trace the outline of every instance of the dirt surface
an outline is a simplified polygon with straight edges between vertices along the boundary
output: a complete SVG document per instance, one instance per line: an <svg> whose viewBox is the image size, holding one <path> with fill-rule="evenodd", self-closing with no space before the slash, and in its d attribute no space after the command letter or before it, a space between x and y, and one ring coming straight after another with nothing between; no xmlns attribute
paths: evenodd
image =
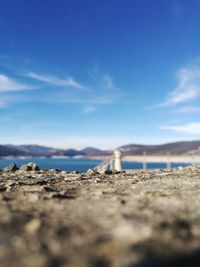
<svg viewBox="0 0 200 267"><path fill-rule="evenodd" d="M145 171L136 171L131 174L124 173L107 175L91 173L81 174L52 171L30 171L0 172L0 266L8 267L127 267L200 266L200 167L187 167L185 168Z"/></svg>

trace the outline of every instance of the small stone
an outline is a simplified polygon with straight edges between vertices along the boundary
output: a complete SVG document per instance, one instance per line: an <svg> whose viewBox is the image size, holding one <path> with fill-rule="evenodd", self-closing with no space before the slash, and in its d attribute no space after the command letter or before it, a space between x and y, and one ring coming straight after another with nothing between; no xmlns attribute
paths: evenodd
<svg viewBox="0 0 200 267"><path fill-rule="evenodd" d="M54 169L49 169L49 172L53 173L57 173L61 172L61 170L56 168L52 168Z"/></svg>
<svg viewBox="0 0 200 267"><path fill-rule="evenodd" d="M32 203L34 203L38 201L39 199L39 195L36 193L29 193L27 196L27 200Z"/></svg>
<svg viewBox="0 0 200 267"><path fill-rule="evenodd" d="M34 219L32 220L27 223L26 223L25 227L25 231L29 234L32 235L36 233L39 229L41 225L40 220L38 219Z"/></svg>
<svg viewBox="0 0 200 267"><path fill-rule="evenodd" d="M35 163L29 162L31 163L26 164L21 166L19 170L22 171L36 171L40 170L37 164Z"/></svg>
<svg viewBox="0 0 200 267"><path fill-rule="evenodd" d="M179 171L183 171L183 167L179 166L181 167L177 167L178 172Z"/></svg>
<svg viewBox="0 0 200 267"><path fill-rule="evenodd" d="M113 169L112 172L112 174L119 174L120 172L115 169Z"/></svg>
<svg viewBox="0 0 200 267"><path fill-rule="evenodd" d="M75 170L70 173L74 174L79 174L80 172Z"/></svg>
<svg viewBox="0 0 200 267"><path fill-rule="evenodd" d="M3 172L14 172L19 169L17 168L16 164L11 164L7 166L8 167L3 168Z"/></svg>
<svg viewBox="0 0 200 267"><path fill-rule="evenodd" d="M96 170L92 169L88 169L86 173L92 175L98 174L98 172Z"/></svg>

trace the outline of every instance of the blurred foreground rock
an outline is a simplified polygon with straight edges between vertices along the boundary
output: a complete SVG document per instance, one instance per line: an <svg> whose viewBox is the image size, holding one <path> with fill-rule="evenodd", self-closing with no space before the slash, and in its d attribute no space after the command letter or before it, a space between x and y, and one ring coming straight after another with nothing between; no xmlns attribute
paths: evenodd
<svg viewBox="0 0 200 267"><path fill-rule="evenodd" d="M31 162L31 163L26 164L21 166L19 170L22 171L38 171L39 170L39 166L36 164Z"/></svg>
<svg viewBox="0 0 200 267"><path fill-rule="evenodd" d="M3 171L4 172L14 172L19 169L17 168L16 164L10 164L10 165L4 168Z"/></svg>
<svg viewBox="0 0 200 267"><path fill-rule="evenodd" d="M131 267L139 267L188 266L192 267L200 266L200 168L191 167L146 171L136 171L130 174L123 173L115 174L99 174L92 170L82 174L77 172L70 173L51 170L39 170L38 166L31 164L30 168L26 167L0 171L0 266L13 267Z"/></svg>

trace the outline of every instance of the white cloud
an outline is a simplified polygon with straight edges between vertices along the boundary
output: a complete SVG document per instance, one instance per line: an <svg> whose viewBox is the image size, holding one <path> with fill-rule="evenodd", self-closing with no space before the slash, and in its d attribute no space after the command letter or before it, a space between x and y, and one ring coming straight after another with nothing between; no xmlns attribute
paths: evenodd
<svg viewBox="0 0 200 267"><path fill-rule="evenodd" d="M25 90L29 88L31 87L22 83L20 83L16 81L15 81L7 76L2 74L0 74L0 93L3 92L7 92L20 91ZM1 107L1 103L0 101L0 105Z"/></svg>
<svg viewBox="0 0 200 267"><path fill-rule="evenodd" d="M28 77L32 78L32 79L48 83L55 86L68 87L76 89L83 89L85 88L81 85L71 77L70 77L66 79L61 79L57 77L50 75L43 75L32 72L29 72L25 75Z"/></svg>
<svg viewBox="0 0 200 267"><path fill-rule="evenodd" d="M183 68L178 71L178 79L179 81L177 86L173 91L169 93L165 101L159 106L163 107L183 103L192 100L194 100L200 96L200 68L198 67L191 67L189 68Z"/></svg>
<svg viewBox="0 0 200 267"><path fill-rule="evenodd" d="M188 134L192 134L197 135L195 134L200 134L200 122L191 122L193 123L188 123L180 125L162 126L161 125L160 129L165 130L170 130L174 131Z"/></svg>

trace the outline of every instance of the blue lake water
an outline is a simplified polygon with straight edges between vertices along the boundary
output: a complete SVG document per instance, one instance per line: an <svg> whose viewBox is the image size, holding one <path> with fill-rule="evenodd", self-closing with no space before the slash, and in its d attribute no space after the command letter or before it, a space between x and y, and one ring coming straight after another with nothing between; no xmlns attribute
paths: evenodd
<svg viewBox="0 0 200 267"><path fill-rule="evenodd" d="M34 162L38 164L40 168L45 169L50 169L55 168L67 171L72 171L76 170L80 172L86 172L89 168L93 168L98 165L101 161L97 160L81 158L35 158L19 159L15 158L17 159L0 159L0 168L2 168L9 165L9 164L13 163L17 164L18 167L29 162ZM132 162L122 162L122 168L125 169L142 169L143 166L142 163ZM148 169L161 168L166 168L166 164L162 163L148 163L147 166ZM172 168L178 167L179 166L186 166L190 164L179 163L175 163L177 164L172 164Z"/></svg>

